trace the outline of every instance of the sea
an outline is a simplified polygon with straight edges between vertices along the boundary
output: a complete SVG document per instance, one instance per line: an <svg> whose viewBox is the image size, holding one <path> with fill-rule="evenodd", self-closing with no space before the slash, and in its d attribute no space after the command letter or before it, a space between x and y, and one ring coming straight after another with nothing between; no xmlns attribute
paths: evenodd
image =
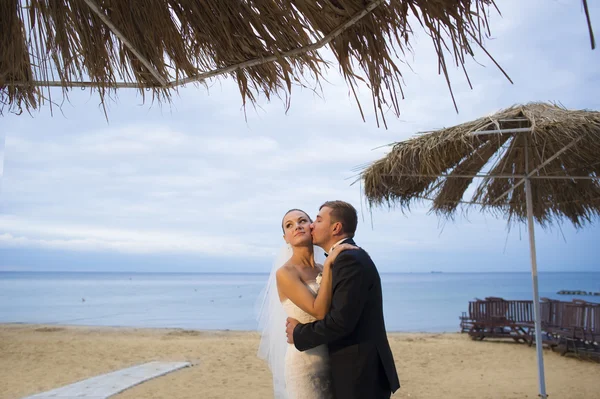
<svg viewBox="0 0 600 399"><path fill-rule="evenodd" d="M0 272L0 323L35 323L57 325L118 326L153 328L180 328L184 329L253 331L257 329L256 315L258 298L268 279L268 274L162 273L50 272ZM530 273L382 273L385 323L388 331L407 332L459 332L459 318L471 299L493 296L508 299L532 299L532 283ZM600 292L600 272L542 272L539 276L539 296L569 301L576 298L600 303L600 296L573 296L556 294L561 290L578 290Z"/></svg>

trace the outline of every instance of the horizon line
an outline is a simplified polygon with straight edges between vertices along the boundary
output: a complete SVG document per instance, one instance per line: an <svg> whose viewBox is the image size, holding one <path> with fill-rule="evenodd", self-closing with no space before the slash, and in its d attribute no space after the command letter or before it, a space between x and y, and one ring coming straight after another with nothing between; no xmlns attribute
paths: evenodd
<svg viewBox="0 0 600 399"><path fill-rule="evenodd" d="M0 273L101 273L124 274L239 274L261 275L270 274L270 272L259 271L253 272L234 271L230 272L202 271L152 271L148 270L144 271L124 271L90 270L0 270ZM380 271L379 274L483 274L506 273L518 273L531 274L530 271L457 271L441 271L435 270L433 271L399 271L395 272L385 271ZM600 270L560 270L558 271L539 271L539 273L600 273Z"/></svg>

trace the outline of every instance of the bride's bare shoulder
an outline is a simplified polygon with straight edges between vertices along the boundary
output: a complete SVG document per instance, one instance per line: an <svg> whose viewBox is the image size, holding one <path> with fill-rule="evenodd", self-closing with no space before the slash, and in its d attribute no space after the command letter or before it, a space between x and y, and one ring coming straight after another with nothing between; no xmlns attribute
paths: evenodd
<svg viewBox="0 0 600 399"><path fill-rule="evenodd" d="M299 274L298 273L296 269L291 262L288 261L277 270L276 274L278 278L286 278L295 277Z"/></svg>

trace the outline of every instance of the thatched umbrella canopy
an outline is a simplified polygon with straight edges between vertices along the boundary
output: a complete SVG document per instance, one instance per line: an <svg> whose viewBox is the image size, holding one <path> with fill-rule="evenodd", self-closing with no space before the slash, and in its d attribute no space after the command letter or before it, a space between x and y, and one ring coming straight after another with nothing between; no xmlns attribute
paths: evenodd
<svg viewBox="0 0 600 399"><path fill-rule="evenodd" d="M50 87L63 87L63 94L77 87L89 87L97 91L102 101L106 94L118 88L128 87L151 91L155 100L168 100L174 89L186 83L199 82L222 75L230 77L237 81L243 101L255 101L259 95L284 95L287 101L293 84L306 84L307 79L318 82L326 68L321 51L326 47L332 52L353 93L357 81L365 78L372 93L374 107L380 117L390 109L399 114L398 93L402 93L402 76L398 65L404 61L396 55L409 51L412 34L409 17L414 17L432 39L439 58L439 70L448 78L444 50L452 57L452 63L463 66L466 56L473 55L472 43L479 47L489 34L487 16L495 7L494 0L329 0L303 1L271 0L1 0L0 5L0 113L4 110L15 112L37 108L42 101L50 98Z"/></svg>
<svg viewBox="0 0 600 399"><path fill-rule="evenodd" d="M527 217L524 179L527 175L531 180L533 203L533 216L543 226L562 219L570 220L578 228L600 213L600 111L573 111L543 102L512 107L474 121L428 133L395 144L387 156L371 165L362 172L365 195L371 205L397 205L407 209L413 202L425 199L433 200L431 209L438 214L451 216L464 205L477 205L503 215L510 221L525 221ZM464 197L472 192L471 198ZM530 151L525 151L526 144Z"/></svg>
<svg viewBox="0 0 600 399"><path fill-rule="evenodd" d="M398 93L402 98L402 75L398 67L407 51L411 51L412 29L409 20L417 21L431 38L438 57L438 71L444 74L452 96L444 51L452 58L451 62L463 69L466 57L473 55L472 45L483 48L483 42L489 35L488 17L490 10L498 10L493 0L131 0L1 0L0 5L0 116L6 110L17 113L37 108L46 100L52 101L50 87L62 87L64 97L75 87L88 87L97 92L103 105L105 96L120 87L151 91L153 100L168 101L176 88L187 83L200 82L223 75L233 78L238 84L243 103L256 101L258 96L284 95L288 107L292 84L305 85L308 77L316 88L327 66L321 54L325 47L331 51L356 100L356 81L365 81L371 93L378 125L387 110L399 116ZM582 0L592 48L595 44L587 2Z"/></svg>
<svg viewBox="0 0 600 399"><path fill-rule="evenodd" d="M571 111L558 106L541 103L534 103L510 108L475 121L429 133L395 144L387 156L371 165L362 172L365 194L371 205L396 204L405 209L415 200L432 199L432 210L445 216L451 216L463 204L478 205L506 216L510 220L527 221L530 245L540 397L546 398L542 348L541 321L534 229L534 217L542 226L557 220L568 219L578 228L600 215L600 112L588 111ZM474 190L471 199L464 199L472 185Z"/></svg>

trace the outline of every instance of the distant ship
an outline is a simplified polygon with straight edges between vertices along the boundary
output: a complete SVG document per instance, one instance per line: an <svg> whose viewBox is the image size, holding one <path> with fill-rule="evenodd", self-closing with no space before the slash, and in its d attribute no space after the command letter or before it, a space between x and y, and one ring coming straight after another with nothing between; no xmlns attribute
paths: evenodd
<svg viewBox="0 0 600 399"><path fill-rule="evenodd" d="M443 272L441 271L431 271L432 274L440 274Z"/></svg>

